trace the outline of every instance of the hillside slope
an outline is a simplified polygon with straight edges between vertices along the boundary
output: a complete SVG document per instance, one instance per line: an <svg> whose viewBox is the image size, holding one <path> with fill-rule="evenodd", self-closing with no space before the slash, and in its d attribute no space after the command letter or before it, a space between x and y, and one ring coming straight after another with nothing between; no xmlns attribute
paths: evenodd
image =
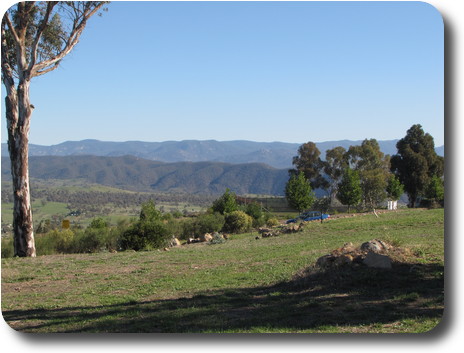
<svg viewBox="0 0 464 353"><path fill-rule="evenodd" d="M277 169L260 163L240 164L232 164L217 162L187 162L167 163L147 160L133 156L113 157L89 156L46 156L44 157L30 157L30 174L32 178L45 179L81 179L88 182L131 190L142 191L183 192L194 194L221 194L227 187L238 194L256 194L283 195L288 173L286 169ZM11 177L8 157L2 157L2 178L8 181Z"/></svg>

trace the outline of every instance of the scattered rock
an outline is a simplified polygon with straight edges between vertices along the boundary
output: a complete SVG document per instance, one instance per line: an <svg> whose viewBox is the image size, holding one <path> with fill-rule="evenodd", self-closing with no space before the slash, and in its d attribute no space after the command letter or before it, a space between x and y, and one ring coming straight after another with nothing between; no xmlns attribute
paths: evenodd
<svg viewBox="0 0 464 353"><path fill-rule="evenodd" d="M210 242L213 238L213 237L210 233L206 233L204 234L199 237L199 241L202 242Z"/></svg>
<svg viewBox="0 0 464 353"><path fill-rule="evenodd" d="M390 246L384 242L380 240L375 239L370 241L366 242L361 245L361 250L366 251L371 251L375 253L379 253L390 249Z"/></svg>
<svg viewBox="0 0 464 353"><path fill-rule="evenodd" d="M361 265L375 268L392 269L392 261L388 254L391 253L396 255L405 251L395 248L381 240L375 239L364 243L360 247L356 247L351 243L346 243L340 248L334 250L329 254L322 256L317 260L316 265L322 268L338 267L343 266L359 266Z"/></svg>
<svg viewBox="0 0 464 353"><path fill-rule="evenodd" d="M390 269L392 268L392 264L391 260L389 256L383 255L370 251L369 250L366 257L363 261L363 263L369 267L377 268Z"/></svg>
<svg viewBox="0 0 464 353"><path fill-rule="evenodd" d="M271 228L267 228L261 227L258 229L258 233L262 234L265 233L271 233L272 231L272 229Z"/></svg>
<svg viewBox="0 0 464 353"><path fill-rule="evenodd" d="M175 237L173 237L170 242L169 245L171 247L180 246L181 244L179 240Z"/></svg>

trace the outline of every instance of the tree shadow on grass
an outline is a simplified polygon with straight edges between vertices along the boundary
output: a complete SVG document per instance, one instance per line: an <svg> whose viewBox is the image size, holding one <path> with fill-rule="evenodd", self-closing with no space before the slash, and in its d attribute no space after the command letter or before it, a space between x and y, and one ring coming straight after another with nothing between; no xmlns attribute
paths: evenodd
<svg viewBox="0 0 464 353"><path fill-rule="evenodd" d="M15 329L25 332L172 332L176 333L193 332L292 332L304 330L314 331L331 325L339 328L348 327L392 324L401 320L440 319L443 312L443 266L439 264L407 264L395 263L392 270L380 270L363 267L354 268L350 267L321 271L314 269L303 271L290 281L268 286L217 290L204 292L191 297L146 301L132 301L114 305L70 307L54 309L14 310L3 312L4 319Z"/></svg>

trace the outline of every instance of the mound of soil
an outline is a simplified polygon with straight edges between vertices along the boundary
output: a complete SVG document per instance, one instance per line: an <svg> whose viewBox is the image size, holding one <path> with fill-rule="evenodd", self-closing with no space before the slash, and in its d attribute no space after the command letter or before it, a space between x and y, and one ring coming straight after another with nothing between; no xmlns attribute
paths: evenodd
<svg viewBox="0 0 464 353"><path fill-rule="evenodd" d="M377 239L376 239L363 243L359 247L355 247L352 243L346 243L340 248L334 250L330 253L319 258L316 263L316 266L324 269L343 266L365 266L377 268L391 269L392 265L392 262L403 262L410 253L409 249L404 249L396 247L384 241Z"/></svg>

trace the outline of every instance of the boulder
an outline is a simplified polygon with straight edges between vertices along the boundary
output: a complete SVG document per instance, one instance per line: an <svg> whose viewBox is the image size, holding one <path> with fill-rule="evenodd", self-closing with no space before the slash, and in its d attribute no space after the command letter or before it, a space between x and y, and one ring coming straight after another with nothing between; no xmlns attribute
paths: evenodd
<svg viewBox="0 0 464 353"><path fill-rule="evenodd" d="M210 233L206 233L204 234L199 237L199 241L202 242L210 242L213 238L213 237Z"/></svg>
<svg viewBox="0 0 464 353"><path fill-rule="evenodd" d="M392 267L392 263L390 257L385 255L382 255L372 251L368 251L367 255L363 261L363 264L368 265L366 266L376 268L391 269Z"/></svg>
<svg viewBox="0 0 464 353"><path fill-rule="evenodd" d="M291 233L294 232L298 232L299 230L299 225L295 224L293 224L287 227L287 232Z"/></svg>
<svg viewBox="0 0 464 353"><path fill-rule="evenodd" d="M364 251L370 251L376 253L380 253L384 251L389 250L390 246L384 242L380 240L375 239L370 241L366 242L361 245L361 250Z"/></svg>
<svg viewBox="0 0 464 353"><path fill-rule="evenodd" d="M179 240L175 237L173 237L170 242L169 245L171 247L180 246L181 244Z"/></svg>

